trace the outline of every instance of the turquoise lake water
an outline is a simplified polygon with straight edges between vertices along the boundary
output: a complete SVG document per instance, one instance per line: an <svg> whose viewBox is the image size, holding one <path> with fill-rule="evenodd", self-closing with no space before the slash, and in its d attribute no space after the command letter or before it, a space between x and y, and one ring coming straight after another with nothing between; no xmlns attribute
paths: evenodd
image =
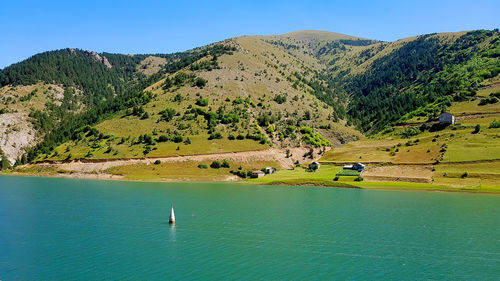
<svg viewBox="0 0 500 281"><path fill-rule="evenodd" d="M500 280L500 195L490 195L321 188L310 187L254 186L223 183L146 183L0 176L0 280L290 280ZM175 208L177 223L174 228L168 225L171 200Z"/></svg>

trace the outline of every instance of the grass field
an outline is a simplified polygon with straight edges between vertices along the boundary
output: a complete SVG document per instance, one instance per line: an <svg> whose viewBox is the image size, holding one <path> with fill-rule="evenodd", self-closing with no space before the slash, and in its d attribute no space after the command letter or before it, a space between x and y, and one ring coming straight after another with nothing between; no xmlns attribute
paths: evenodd
<svg viewBox="0 0 500 281"><path fill-rule="evenodd" d="M448 147L446 153L444 153L443 162L458 162L467 161L490 160L500 159L500 137L498 134L490 133L483 133L475 135L467 133L462 136L455 138L448 143Z"/></svg>
<svg viewBox="0 0 500 281"><path fill-rule="evenodd" d="M356 170L343 169L341 170L335 175L340 177L343 176L359 176L360 174L361 173Z"/></svg>
<svg viewBox="0 0 500 281"><path fill-rule="evenodd" d="M368 180L384 181L393 180L397 181L416 182L430 182L432 179L432 165L370 165L367 170L363 171L363 177Z"/></svg>
<svg viewBox="0 0 500 281"><path fill-rule="evenodd" d="M492 121L496 120L500 120L500 113L494 113L496 114L491 114L479 116L476 117L478 118L473 118L461 119L457 121L464 126L468 126L472 127L478 124L483 128L488 128Z"/></svg>
<svg viewBox="0 0 500 281"><path fill-rule="evenodd" d="M424 133L413 138L407 139L403 139L397 136L388 136L380 138L372 138L354 142L348 144L328 151L320 160L322 162L342 162L351 163L360 162L364 163L377 162L408 163L432 163L439 157L442 143L446 140L447 136L442 134L438 137L436 142L432 141L437 134L433 133Z"/></svg>
<svg viewBox="0 0 500 281"><path fill-rule="evenodd" d="M123 176L125 179L142 180L163 180L167 179L176 180L223 180L232 175L229 171L233 170L237 170L241 167L242 171L261 169L267 167L274 167L278 168L279 164L275 162L263 161L257 161L249 163L230 162L230 168L223 168L215 169L210 167L211 162L205 161L202 162L187 161L183 162L174 162L162 163L157 165L153 164L148 165L144 164L140 164L114 167L107 170L105 172L110 174ZM206 169L202 169L197 166L200 164L204 164L209 167Z"/></svg>
<svg viewBox="0 0 500 281"><path fill-rule="evenodd" d="M455 103L449 108L449 112L453 114L458 116L466 114L492 113L496 113L500 112L500 102L494 103L496 104L479 105L480 100L477 100L473 101L467 101Z"/></svg>
<svg viewBox="0 0 500 281"><path fill-rule="evenodd" d="M266 177L255 179L248 179L244 181L246 183L280 185L313 185L339 187L356 188L390 190L415 190L448 191L475 192L496 193L500 192L500 182L474 179L470 178L465 180L469 182L458 182L454 179L441 178L437 181L430 183L419 183L392 181L354 181L354 177L340 177L339 181L333 181L334 175L343 168L339 166L327 165L322 165L320 169L316 172L309 172L304 168L298 167L293 170L282 170L275 174L264 176Z"/></svg>
<svg viewBox="0 0 500 281"><path fill-rule="evenodd" d="M477 92L477 96L484 97L489 96L490 93L496 92L500 91L500 86L493 86L495 87L490 87L482 89L478 91Z"/></svg>
<svg viewBox="0 0 500 281"><path fill-rule="evenodd" d="M456 186L482 187L495 186L500 187L500 161L489 161L491 162L471 163L464 164L458 163L444 163L434 166L435 170L433 178L436 183L447 184L447 185Z"/></svg>
<svg viewBox="0 0 500 281"><path fill-rule="evenodd" d="M339 166L327 165L322 165L318 171L314 172L310 172L304 167L296 167L292 170L281 170L274 174L267 175L261 178L253 179L248 179L247 182L271 184L272 183L294 184L303 183L323 183L321 184L329 183L333 183L333 179L336 173L340 171L343 168Z"/></svg>
<svg viewBox="0 0 500 281"><path fill-rule="evenodd" d="M3 171L2 173L6 174L10 174L13 172L15 172L28 175L41 176L49 176L54 175L58 173L58 169L55 167L51 166L47 166L33 165L34 166L22 167L17 167L15 170L11 171Z"/></svg>
<svg viewBox="0 0 500 281"><path fill-rule="evenodd" d="M498 175L500 181L500 161L490 161L492 162L470 163L465 164L457 163L440 163L439 165L435 165L435 173L446 173L452 175L459 176L466 172L470 175L477 174L483 174Z"/></svg>

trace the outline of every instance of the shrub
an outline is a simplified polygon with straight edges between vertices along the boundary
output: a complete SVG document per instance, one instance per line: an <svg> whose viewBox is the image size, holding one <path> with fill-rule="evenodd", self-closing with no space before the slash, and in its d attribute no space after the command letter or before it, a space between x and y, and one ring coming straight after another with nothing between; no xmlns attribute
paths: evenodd
<svg viewBox="0 0 500 281"><path fill-rule="evenodd" d="M236 104L234 105L238 104L242 104L243 103L243 99L242 99L239 97L238 97L233 100L233 104Z"/></svg>
<svg viewBox="0 0 500 281"><path fill-rule="evenodd" d="M358 181L359 182L364 180L363 177L359 176L358 177L354 179L354 181Z"/></svg>
<svg viewBox="0 0 500 281"><path fill-rule="evenodd" d="M332 180L334 181L338 181L339 179L339 177L338 176L334 176L336 177Z"/></svg>
<svg viewBox="0 0 500 281"><path fill-rule="evenodd" d="M304 158L310 157L308 158L312 159L314 158L314 151L311 147L308 152L307 152L303 155L303 159Z"/></svg>
<svg viewBox="0 0 500 281"><path fill-rule="evenodd" d="M228 137L229 140L234 140L237 138L232 134L231 133Z"/></svg>
<svg viewBox="0 0 500 281"><path fill-rule="evenodd" d="M274 101L279 104L281 104L285 102L286 102L286 96L284 95L278 95L280 94L276 95L274 98Z"/></svg>
<svg viewBox="0 0 500 281"><path fill-rule="evenodd" d="M269 134L273 134L274 133L274 129L273 125L269 125L266 130L267 133Z"/></svg>
<svg viewBox="0 0 500 281"><path fill-rule="evenodd" d="M201 98L201 97L197 99L195 103L196 105L201 106L207 106L209 102L208 98Z"/></svg>
<svg viewBox="0 0 500 281"><path fill-rule="evenodd" d="M468 177L468 173L466 172L462 174L461 177L461 178L465 178Z"/></svg>
<svg viewBox="0 0 500 281"><path fill-rule="evenodd" d="M156 165L157 165L161 164L161 160L157 160L153 163Z"/></svg>
<svg viewBox="0 0 500 281"><path fill-rule="evenodd" d="M245 136L241 134L238 134L236 138L239 140L241 140L245 139Z"/></svg>
<svg viewBox="0 0 500 281"><path fill-rule="evenodd" d="M222 139L223 137L221 133L219 132L214 132L212 133L211 133L208 139L210 140L215 139Z"/></svg>
<svg viewBox="0 0 500 281"><path fill-rule="evenodd" d="M488 104L493 104L498 102L498 98L497 98L493 96L489 96L491 97L484 98L480 100L479 104L480 106Z"/></svg>
<svg viewBox="0 0 500 281"><path fill-rule="evenodd" d="M476 134L479 133L481 128L479 124L478 123L475 127L474 132L473 130L472 134Z"/></svg>
<svg viewBox="0 0 500 281"><path fill-rule="evenodd" d="M231 169L230 173L238 176L242 178L243 178L251 177L252 172L250 171L242 171L241 169L236 171L232 170Z"/></svg>
<svg viewBox="0 0 500 281"><path fill-rule="evenodd" d="M173 138L173 140L175 143L179 143L183 141L183 137L182 136L177 134L177 136L176 134Z"/></svg>
<svg viewBox="0 0 500 281"><path fill-rule="evenodd" d="M404 138L409 138L416 135L420 134L421 132L420 128L416 127L417 126L413 126L406 129L401 132L401 136Z"/></svg>
<svg viewBox="0 0 500 281"><path fill-rule="evenodd" d="M258 117L257 120L259 125L263 127L269 126L271 121L269 115L261 113Z"/></svg>
<svg viewBox="0 0 500 281"><path fill-rule="evenodd" d="M500 121L497 121L495 118L495 120L491 122L489 128L500 128Z"/></svg>
<svg viewBox="0 0 500 281"><path fill-rule="evenodd" d="M208 165L204 164L200 164L199 163L198 168L203 169L207 169L208 167Z"/></svg>
<svg viewBox="0 0 500 281"><path fill-rule="evenodd" d="M176 112L175 110L171 108L167 108L167 109L160 111L159 114L161 115L161 119L167 121L167 122L171 121L176 114Z"/></svg>
<svg viewBox="0 0 500 281"><path fill-rule="evenodd" d="M235 123L239 122L240 118L237 114L233 113L228 113L230 114L222 114L222 116L220 116L220 119L221 123L226 124Z"/></svg>
<svg viewBox="0 0 500 281"><path fill-rule="evenodd" d="M173 100L175 102L181 103L179 102L181 102L183 98L182 97L178 92L174 97Z"/></svg>
<svg viewBox="0 0 500 281"><path fill-rule="evenodd" d="M212 168L217 169L221 168L221 164L222 166L221 162L220 162L216 160L214 161L210 164L211 169Z"/></svg>
<svg viewBox="0 0 500 281"><path fill-rule="evenodd" d="M394 131L394 129L390 126L386 126L382 132L382 134L388 134Z"/></svg>
<svg viewBox="0 0 500 281"><path fill-rule="evenodd" d="M430 129L430 126L428 124L424 123L419 127L420 131L421 131L423 132Z"/></svg>
<svg viewBox="0 0 500 281"><path fill-rule="evenodd" d="M196 86L200 88L203 88L206 84L208 81L200 77L199 77L195 79L194 84Z"/></svg>
<svg viewBox="0 0 500 281"><path fill-rule="evenodd" d="M157 141L160 142L165 142L169 141L169 139L166 135L162 135L158 137Z"/></svg>
<svg viewBox="0 0 500 281"><path fill-rule="evenodd" d="M230 163L226 160L224 159L221 164L221 167L224 168L230 168Z"/></svg>
<svg viewBox="0 0 500 281"><path fill-rule="evenodd" d="M264 144L268 143L268 139L263 135L259 135L259 142L260 144Z"/></svg>
<svg viewBox="0 0 500 281"><path fill-rule="evenodd" d="M311 120L311 114L309 110L306 110L304 113L303 120Z"/></svg>
<svg viewBox="0 0 500 281"><path fill-rule="evenodd" d="M112 151L112 147L110 146L108 146L107 150L103 153L110 153ZM69 150L66 151L69 152Z"/></svg>
<svg viewBox="0 0 500 281"><path fill-rule="evenodd" d="M145 143L150 145L154 144L154 141L151 135L145 134L142 137L142 141Z"/></svg>
<svg viewBox="0 0 500 281"><path fill-rule="evenodd" d="M313 129L309 127L305 126L304 126L300 128L300 131L303 135L302 139L305 143L316 147L320 147L331 146L331 142L324 138L321 134L317 133L314 133Z"/></svg>

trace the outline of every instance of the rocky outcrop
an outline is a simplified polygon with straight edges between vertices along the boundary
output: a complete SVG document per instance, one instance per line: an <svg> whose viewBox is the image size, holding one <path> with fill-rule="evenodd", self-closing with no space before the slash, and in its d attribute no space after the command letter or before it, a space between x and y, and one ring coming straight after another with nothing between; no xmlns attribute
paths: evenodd
<svg viewBox="0 0 500 281"><path fill-rule="evenodd" d="M34 146L36 143L35 136L35 132L32 127L31 122L29 122L27 114L21 113L6 113L0 115L0 148L11 164L15 163L17 159L25 153L25 149Z"/></svg>
<svg viewBox="0 0 500 281"><path fill-rule="evenodd" d="M85 51L85 54L89 55L93 60L99 63L105 64L104 65L108 68L112 68L112 66L111 64L105 56L102 56L97 53L98 52L90 51Z"/></svg>

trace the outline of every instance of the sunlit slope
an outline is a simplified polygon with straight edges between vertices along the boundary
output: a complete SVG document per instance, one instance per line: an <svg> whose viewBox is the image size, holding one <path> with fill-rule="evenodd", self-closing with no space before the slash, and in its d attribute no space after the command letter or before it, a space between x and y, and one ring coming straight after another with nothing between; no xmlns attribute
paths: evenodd
<svg viewBox="0 0 500 281"><path fill-rule="evenodd" d="M294 57L257 37L240 37L222 42L232 50L220 56L209 55L175 73L167 75L144 90L149 95L146 102L128 110L121 111L110 118L94 126L98 133L93 133L88 129L82 130L81 138L59 145L52 154L39 156L38 160L54 160L88 158L93 159L149 157L217 153L266 149L272 147L313 146L320 147L340 144L361 137L360 133L346 125L346 121L341 119L333 120L334 109L311 94L311 89L308 85L297 80L293 73L305 73L314 71L315 67Z"/></svg>

